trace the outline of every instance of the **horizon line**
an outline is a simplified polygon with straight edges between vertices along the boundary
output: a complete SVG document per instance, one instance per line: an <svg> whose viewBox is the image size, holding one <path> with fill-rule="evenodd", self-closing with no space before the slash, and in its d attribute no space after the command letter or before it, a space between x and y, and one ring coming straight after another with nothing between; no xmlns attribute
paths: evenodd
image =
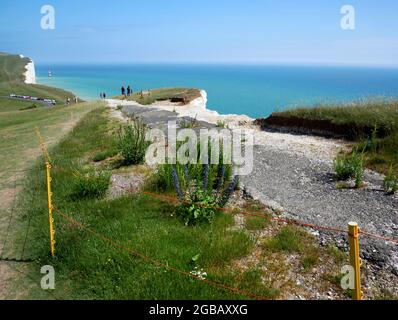
<svg viewBox="0 0 398 320"><path fill-rule="evenodd" d="M253 62L245 61L230 62L194 61L184 61L180 62L174 61L128 61L116 62L112 61L90 62L86 61L76 62L56 61L48 62L37 61L33 60L36 66L53 65L77 66L84 65L90 66L109 65L117 66L130 65L171 65L169 66L178 65L205 65L212 66L210 65L219 66L280 66L303 67L326 67L371 68L389 68L394 69L398 68L398 64L377 64L371 63L367 64L363 63L354 63L322 62L313 62L315 63L307 62Z"/></svg>

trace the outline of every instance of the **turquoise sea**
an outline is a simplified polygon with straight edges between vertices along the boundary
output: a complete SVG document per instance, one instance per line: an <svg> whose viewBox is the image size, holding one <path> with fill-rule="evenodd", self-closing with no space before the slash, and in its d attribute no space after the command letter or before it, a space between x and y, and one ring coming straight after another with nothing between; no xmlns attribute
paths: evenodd
<svg viewBox="0 0 398 320"><path fill-rule="evenodd" d="M323 102L341 102L376 97L398 97L398 69L346 67L288 66L220 65L36 65L36 71L39 83L66 89L85 99L98 99L100 92L106 92L108 97L118 94L122 84L132 86L135 91L153 88L174 87L194 87L206 90L208 94L208 108L224 114L246 114L252 117L265 117L274 111L296 106L311 105ZM50 69L53 77L47 77Z"/></svg>

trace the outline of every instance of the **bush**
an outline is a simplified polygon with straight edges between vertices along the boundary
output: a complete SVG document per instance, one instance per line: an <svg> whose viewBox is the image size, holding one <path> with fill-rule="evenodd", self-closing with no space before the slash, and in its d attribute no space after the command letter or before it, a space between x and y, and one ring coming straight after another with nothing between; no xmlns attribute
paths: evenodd
<svg viewBox="0 0 398 320"><path fill-rule="evenodd" d="M134 119L134 121L124 126L120 129L117 141L117 147L123 157L123 165L134 165L141 164L144 162L146 151L149 145L149 142L145 140L147 131L147 127L143 122L138 119Z"/></svg>
<svg viewBox="0 0 398 320"><path fill-rule="evenodd" d="M337 178L340 180L347 180L352 178L355 179L355 186L360 187L363 181L364 168L363 163L363 154L361 154L356 151L354 151L351 155L347 156L340 156L335 159L334 166Z"/></svg>
<svg viewBox="0 0 398 320"><path fill-rule="evenodd" d="M110 173L101 171L90 171L86 173L76 173L72 188L71 198L74 200L87 199L99 199L103 197L108 189L110 177Z"/></svg>
<svg viewBox="0 0 398 320"><path fill-rule="evenodd" d="M384 188L385 192L389 194L393 194L398 191L398 177L395 173L393 167L394 166L391 166L384 180Z"/></svg>

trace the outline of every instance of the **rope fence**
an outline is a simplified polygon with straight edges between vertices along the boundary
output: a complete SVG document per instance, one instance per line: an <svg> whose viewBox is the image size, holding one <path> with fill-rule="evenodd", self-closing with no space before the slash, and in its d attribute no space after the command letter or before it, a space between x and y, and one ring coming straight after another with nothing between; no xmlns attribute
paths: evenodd
<svg viewBox="0 0 398 320"><path fill-rule="evenodd" d="M50 158L43 139L38 129L36 131L39 138L46 165L47 190L48 194L48 203L50 235L50 247L51 255L55 256L55 247L53 210L61 217L73 225L91 234L118 249L132 254L160 267L173 271L179 274L193 278L215 287L258 300L269 300L266 298L245 290L223 284L219 282L204 278L191 273L171 266L148 256L131 248L127 247L108 237L86 226L53 206L52 202L51 179L51 170L54 166L50 162ZM184 203L207 207L217 211L226 212L233 214L239 214L267 219L278 222L310 228L316 230L328 231L347 235L347 230L335 227L318 225L297 220L275 216L274 212L259 211L255 212L222 207L216 207L200 203L192 202L176 197L139 190L118 185L115 185L120 189L139 195L145 195L163 202L178 204ZM360 278L360 269L359 246L358 241L359 235L388 242L394 244L398 244L398 239L391 237L384 236L361 230L356 223L350 222L349 227L348 235L350 246L350 258L351 264L355 270L355 288L353 292L353 298L359 301L362 297ZM65 170L63 168L55 167L56 170L78 177L88 178L78 172Z"/></svg>

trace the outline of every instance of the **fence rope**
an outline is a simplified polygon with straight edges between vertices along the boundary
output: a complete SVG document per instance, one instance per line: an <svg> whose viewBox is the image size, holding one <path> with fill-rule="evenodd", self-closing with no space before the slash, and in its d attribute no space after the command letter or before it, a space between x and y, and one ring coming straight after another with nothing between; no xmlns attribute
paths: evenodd
<svg viewBox="0 0 398 320"><path fill-rule="evenodd" d="M268 299L260 295L255 294L249 291L226 285L219 282L207 279L186 271L171 266L148 256L131 248L127 247L104 235L88 227L52 206L53 210L70 223L93 235L102 240L119 249L134 255L157 266L200 281L208 284L209 285L251 298L258 300L268 300ZM227 212L232 212L236 214L241 214L265 218L275 221L321 230L325 230L339 233L346 234L346 230L328 226L322 226L291 219L272 216L272 213L264 211L260 213L256 213L227 208L216 208L212 207L212 209ZM165 195L161 196L158 194L145 191L134 190L134 189L116 185L117 187L139 194L144 194L155 198L162 201L176 203L184 203L193 204L194 202L183 200ZM359 232L365 236L384 240L398 245L398 240L394 238L379 235L364 231ZM43 139L37 127L36 129L37 134L39 137L41 146L47 166L50 162L50 158ZM76 171L71 173L76 177L78 177L80 173ZM198 203L194 204L199 205L207 206L209 205ZM60 170L65 172L67 170Z"/></svg>
<svg viewBox="0 0 398 320"><path fill-rule="evenodd" d="M340 228L328 226L318 225L313 224L293 219L272 216L273 213L264 211L258 212L241 211L236 209L225 208L219 207L215 208L209 205L197 203L194 203L199 206L208 207L220 211L246 215L258 217L266 217L274 221L311 228L317 230L321 230L344 234L347 234L347 230ZM161 195L154 193L146 191L138 190L134 188L130 188L118 185L114 186L131 193L148 195L162 201L167 202L193 204L193 203L188 201L179 199L176 197L165 195ZM373 233L365 231L361 229L360 234L364 235L364 236L386 241L394 244L398 244L398 239L392 237L388 237ZM67 173L77 177L87 178L78 172L70 171L57 167L55 169L61 172Z"/></svg>
<svg viewBox="0 0 398 320"><path fill-rule="evenodd" d="M55 212L68 221L72 224L90 233L100 239L124 251L139 257L156 265L163 268L173 271L182 275L190 277L208 284L212 286L220 288L258 300L270 300L265 297L253 293L245 290L223 284L216 281L211 280L200 277L191 273L168 265L156 259L150 257L146 255L131 248L125 246L102 234L86 226L80 222L65 214L61 212L61 211L54 207Z"/></svg>

